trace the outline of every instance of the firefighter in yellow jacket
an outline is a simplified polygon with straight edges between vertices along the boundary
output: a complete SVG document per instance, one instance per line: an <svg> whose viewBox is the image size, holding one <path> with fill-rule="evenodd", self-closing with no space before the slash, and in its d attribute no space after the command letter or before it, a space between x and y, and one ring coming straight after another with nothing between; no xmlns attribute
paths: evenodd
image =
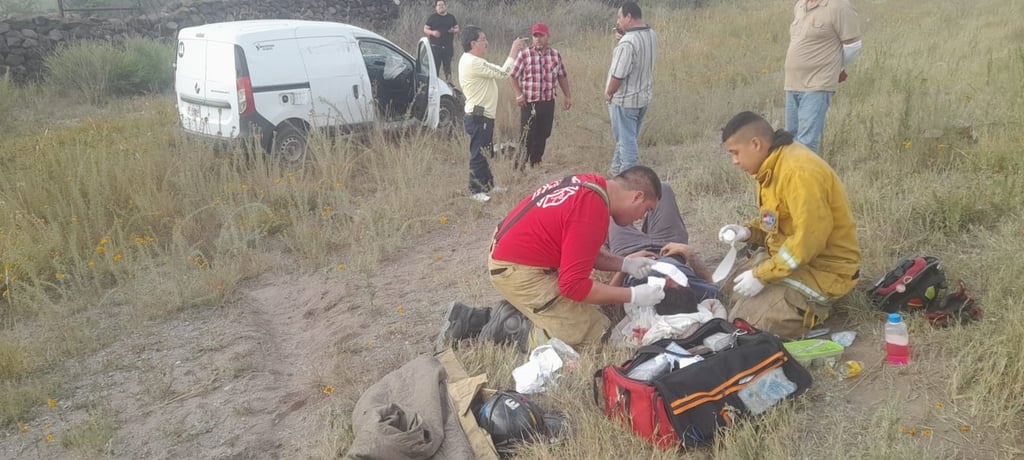
<svg viewBox="0 0 1024 460"><path fill-rule="evenodd" d="M758 328L792 339L800 338L811 328L827 318L831 304L854 289L859 273L860 253L855 226L846 193L837 175L826 162L803 145L793 142L793 135L783 130L774 131L765 118L750 112L742 112L731 119L723 129L722 140L734 163L756 180L759 216L745 225L726 225L719 231L719 239L726 243L750 242L763 247L735 271L725 290L732 292L734 303L729 319L742 318Z"/></svg>

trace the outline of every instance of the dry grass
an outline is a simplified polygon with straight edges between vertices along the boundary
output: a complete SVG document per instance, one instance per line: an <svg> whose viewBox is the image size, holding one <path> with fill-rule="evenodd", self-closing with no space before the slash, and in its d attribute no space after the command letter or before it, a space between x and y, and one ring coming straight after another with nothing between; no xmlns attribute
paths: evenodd
<svg viewBox="0 0 1024 460"><path fill-rule="evenodd" d="M0 288L0 425L13 426L63 389L53 371L59 363L98 349L146 323L177 312L220 305L240 280L268 271L360 270L369 274L405 240L425 233L440 216L470 219L495 212L460 198L465 185L465 138L448 141L430 135L352 143L314 139L312 161L288 168L260 159L250 162L238 150L220 153L178 136L174 109L165 97L113 103L65 124L50 125L86 112L47 88L0 85L0 118L7 133L0 149ZM915 374L881 371L852 384L822 378L808 397L724 434L713 448L685 453L690 458L1007 458L1021 454L1024 402L1022 254L1024 100L1023 6L1016 1L934 2L927 8L892 0L856 1L865 25L865 50L830 110L822 152L843 178L853 205L864 255L864 287L902 256L921 252L941 257L951 278L964 278L987 312L984 323L940 332L912 320L915 353L922 361ZM712 260L721 255L711 236L717 227L755 212L751 183L725 159L718 142L718 128L735 112L755 109L777 124L783 117L781 79L791 2L713 1L698 9L655 6L645 13L660 37L656 95L644 129L642 156L674 185L694 243ZM594 1L449 4L462 24L481 24L491 39L493 61L503 57L506 43L536 20L548 21L569 68L576 106L559 114L547 161L576 171L605 171L612 151L606 109L600 96L613 43L607 33L614 12ZM585 355L582 371L540 399L542 406L572 414L576 436L557 446L532 446L521 458L676 458L679 453L655 451L600 416L589 399L592 370L627 357L619 350ZM508 350L478 345L459 352L469 372L486 371L496 386L510 386L512 364L522 358ZM331 408L322 437L322 454L329 457L352 441L347 412ZM113 422L101 413L81 427L73 444L88 452L103 453ZM845 302L842 313L868 337L880 320L857 293ZM418 35L425 12L407 12L400 21L407 50ZM500 115L500 138L513 138L515 111L506 105ZM499 163L495 175L514 188L531 186ZM26 98L48 102L29 114L7 101ZM104 313L124 304L137 306L113 323ZM905 429L928 426L935 435L910 437ZM473 281L473 295L480 296L487 283Z"/></svg>

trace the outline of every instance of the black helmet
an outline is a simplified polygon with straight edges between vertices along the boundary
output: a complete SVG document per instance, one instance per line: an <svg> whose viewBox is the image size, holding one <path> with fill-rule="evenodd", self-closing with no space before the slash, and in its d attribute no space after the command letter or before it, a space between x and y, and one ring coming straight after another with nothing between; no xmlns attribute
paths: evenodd
<svg viewBox="0 0 1024 460"><path fill-rule="evenodd" d="M513 391L499 391L486 400L477 412L477 422L484 429L489 432L497 451L502 454L512 453L518 443L538 439L546 439L551 434L547 430L543 411L521 394Z"/></svg>

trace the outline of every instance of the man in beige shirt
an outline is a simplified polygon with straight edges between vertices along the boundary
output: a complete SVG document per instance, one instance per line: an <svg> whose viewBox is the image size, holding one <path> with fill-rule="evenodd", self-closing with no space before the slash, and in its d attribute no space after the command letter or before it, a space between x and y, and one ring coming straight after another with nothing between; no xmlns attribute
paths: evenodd
<svg viewBox="0 0 1024 460"><path fill-rule="evenodd" d="M846 79L846 70L861 51L861 32L858 14L848 0L798 0L794 9L794 20L790 27L791 39L785 61L786 130L793 134L796 140L819 154L821 136L823 131L826 113L838 84Z"/></svg>
<svg viewBox="0 0 1024 460"><path fill-rule="evenodd" d="M470 197L476 201L485 202L490 200L489 192L501 191L502 187L495 187L492 173L487 160L481 150L491 150L493 142L494 124L497 112L499 91L497 81L508 78L515 58L526 42L525 40L515 40L503 65L499 66L489 62L483 57L487 54L488 42L485 33L477 26L467 26L462 32L462 44L465 52L461 57L459 63L459 82L466 99L464 123L465 129L470 136L470 162L469 187Z"/></svg>

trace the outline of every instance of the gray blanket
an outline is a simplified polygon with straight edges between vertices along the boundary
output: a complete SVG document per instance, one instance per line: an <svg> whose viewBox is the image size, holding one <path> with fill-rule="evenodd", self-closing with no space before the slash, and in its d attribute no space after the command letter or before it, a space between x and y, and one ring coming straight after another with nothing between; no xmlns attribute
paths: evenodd
<svg viewBox="0 0 1024 460"><path fill-rule="evenodd" d="M447 391L447 374L441 362L431 356L421 356L387 375L365 391L357 402L352 414L352 424L356 438L344 458L364 460L376 459L385 460L425 459L452 460L466 460L476 458Z"/></svg>

